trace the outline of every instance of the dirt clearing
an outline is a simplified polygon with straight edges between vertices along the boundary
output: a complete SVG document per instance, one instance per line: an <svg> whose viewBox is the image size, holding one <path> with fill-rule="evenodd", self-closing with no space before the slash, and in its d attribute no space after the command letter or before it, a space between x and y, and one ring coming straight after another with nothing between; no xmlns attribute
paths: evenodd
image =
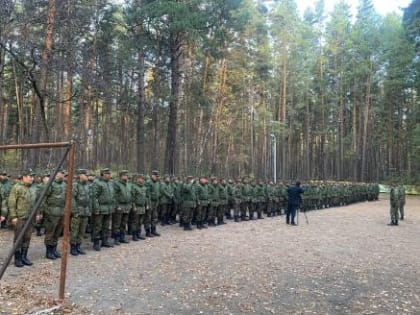
<svg viewBox="0 0 420 315"><path fill-rule="evenodd" d="M389 219L389 196L383 195L379 201L308 212L309 225L301 213L298 227L286 225L284 216L240 223L229 221L227 225L184 233L178 226L160 227L161 237L94 252L88 243L88 255L69 258L66 289L67 303L59 313L66 314L151 314L155 315L184 314L414 314L420 314L420 197L407 197L406 218L398 227L387 226ZM29 254L35 266L20 269L10 266L0 284L0 314L24 314L55 306L58 289L60 261L51 261L44 259L43 239L34 235ZM9 249L12 233L2 230L0 234L0 259L4 259Z"/></svg>

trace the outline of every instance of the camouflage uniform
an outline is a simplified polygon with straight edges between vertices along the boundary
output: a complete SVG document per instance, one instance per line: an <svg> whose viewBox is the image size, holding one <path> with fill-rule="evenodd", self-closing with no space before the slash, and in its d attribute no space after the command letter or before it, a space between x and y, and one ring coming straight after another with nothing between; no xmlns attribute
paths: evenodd
<svg viewBox="0 0 420 315"><path fill-rule="evenodd" d="M388 225L398 225L398 215L399 197L400 195L398 187L394 186L393 185L390 191L390 209L391 223Z"/></svg>
<svg viewBox="0 0 420 315"><path fill-rule="evenodd" d="M127 227L129 214L132 207L131 187L129 186L131 185L128 181L128 170L123 170L119 172L120 180L113 182L113 187L115 202L115 207L114 211L112 215L112 236L114 239L114 244L118 245L121 243L129 243L125 236Z"/></svg>
<svg viewBox="0 0 420 315"><path fill-rule="evenodd" d="M83 255L86 254L84 250L81 249L81 245L85 234L88 223L89 217L91 216L92 208L92 194L91 187L87 181L87 170L81 169L77 171L79 177L76 183L74 183L73 190L73 202L70 227L70 237L71 251L70 253L74 256L81 254Z"/></svg>
<svg viewBox="0 0 420 315"><path fill-rule="evenodd" d="M224 216L227 212L229 196L228 195L226 183L223 179L222 183L218 185L219 193L219 205L218 210L216 215L217 219L217 223L218 225L225 224L224 220Z"/></svg>
<svg viewBox="0 0 420 315"><path fill-rule="evenodd" d="M0 174L1 178L0 185L0 192L1 194L0 199L3 203L3 207L7 208L7 204L6 200L7 200L10 194L13 184L9 179L7 176L7 172L3 171ZM4 222L0 222L0 227L3 228L7 228L7 220L2 221ZM6 220L7 218L7 213L5 216Z"/></svg>
<svg viewBox="0 0 420 315"><path fill-rule="evenodd" d="M211 184L209 184L209 196L210 202L208 216L208 225L211 226L215 226L216 224L216 214L217 216L220 201L218 183L217 179L214 178Z"/></svg>
<svg viewBox="0 0 420 315"><path fill-rule="evenodd" d="M193 215L193 209L195 208L197 199L196 194L196 189L195 184L192 176L188 176L186 182L182 186L181 190L182 208L182 221L184 230L192 230L191 222Z"/></svg>
<svg viewBox="0 0 420 315"><path fill-rule="evenodd" d="M159 173L155 169L152 173L151 178L146 183L146 184L150 198L151 203L150 204L150 208L146 210L145 226L146 230L146 237L161 236L156 230L156 226L158 221L158 209L160 201L160 188Z"/></svg>
<svg viewBox="0 0 420 315"><path fill-rule="evenodd" d="M66 193L66 184L64 181L64 172L59 171L56 178L50 186L43 203L43 216L45 231L45 236L44 241L46 248L46 258L51 259L61 258L61 254L57 250L58 240L62 233L63 229L64 210Z"/></svg>
<svg viewBox="0 0 420 315"><path fill-rule="evenodd" d="M107 168L101 170L101 177L93 181L92 188L93 206L92 217L93 231L92 236L94 243L94 249L99 251L101 246L104 247L113 247L113 245L109 243L108 238L109 229L111 221L111 217L115 203L112 183L110 179L110 170ZM100 243L102 239L102 244Z"/></svg>
<svg viewBox="0 0 420 315"><path fill-rule="evenodd" d="M398 206L400 214L400 220L404 220L404 208L406 201L406 194L405 189L403 185L401 185L398 189L399 194L398 198L399 200L399 204Z"/></svg>
<svg viewBox="0 0 420 315"><path fill-rule="evenodd" d="M244 182L242 186L241 187L241 193L243 200L242 198L243 201L241 205L241 219L245 221L249 219L251 217L252 211L252 187L245 179ZM247 215L247 211L249 211L249 218Z"/></svg>
<svg viewBox="0 0 420 315"><path fill-rule="evenodd" d="M234 218L235 222L240 222L241 214L241 207L243 202L242 189L242 184L240 179L238 179L236 184L233 187L234 208Z"/></svg>
<svg viewBox="0 0 420 315"><path fill-rule="evenodd" d="M12 188L7 201L8 207L8 217L12 223L16 218L17 220L14 226L14 242L16 242L18 236L21 232L28 219L29 219L30 213L35 204L37 197L35 189L31 188L31 183L16 183ZM28 249L30 244L32 232L32 226L30 226L24 234L20 244L17 247L15 253L15 266L20 267L26 265L30 266L32 264L27 257ZM31 172L24 172L23 176L31 176ZM2 210L4 216L6 215L4 207Z"/></svg>
<svg viewBox="0 0 420 315"><path fill-rule="evenodd" d="M174 200L174 191L173 186L170 181L170 178L167 174L164 181L160 184L160 200L159 205L160 211L160 216L161 224L164 225L170 224L171 212L172 207Z"/></svg>
<svg viewBox="0 0 420 315"><path fill-rule="evenodd" d="M197 210L196 221L197 227L198 229L207 228L205 224L206 220L206 215L208 211L210 201L209 200L209 189L207 181L208 180L204 177L200 177L199 182L199 183L196 188L197 202L198 206Z"/></svg>
<svg viewBox="0 0 420 315"><path fill-rule="evenodd" d="M131 225L131 229L132 235L134 241L138 240L142 240L146 239L141 235L141 227L144 222L146 210L150 208L150 200L148 188L144 184L144 174L138 174L134 176L135 182L131 186L131 192L133 204L130 221Z"/></svg>

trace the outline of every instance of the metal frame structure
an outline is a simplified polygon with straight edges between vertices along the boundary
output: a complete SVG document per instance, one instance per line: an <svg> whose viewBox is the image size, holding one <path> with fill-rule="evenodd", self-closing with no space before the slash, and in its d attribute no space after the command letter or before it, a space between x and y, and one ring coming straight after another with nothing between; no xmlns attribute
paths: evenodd
<svg viewBox="0 0 420 315"><path fill-rule="evenodd" d="M66 277L68 254L69 232L70 219L72 203L72 192L74 172L75 142L71 141L69 142L43 143L33 144L26 144L6 145L0 146L0 150L23 149L61 148L66 148L66 151L55 170L53 175L49 179L40 196L36 202L25 225L13 245L3 265L0 270L0 280L1 280L11 260L18 245L21 241L25 232L30 226L44 198L56 175L66 159L68 160L68 178L66 190L65 209L64 214L63 231L62 252L60 278L59 289L59 301L64 302Z"/></svg>

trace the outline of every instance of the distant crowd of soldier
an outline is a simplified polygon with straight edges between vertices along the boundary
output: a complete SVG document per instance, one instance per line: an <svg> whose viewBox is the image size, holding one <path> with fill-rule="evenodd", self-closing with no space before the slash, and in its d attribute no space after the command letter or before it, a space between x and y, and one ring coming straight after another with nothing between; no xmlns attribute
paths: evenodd
<svg viewBox="0 0 420 315"><path fill-rule="evenodd" d="M127 235L135 242L146 238L160 236L157 230L158 221L162 225L178 224L186 231L192 231L194 226L199 229L225 224L227 219L237 222L261 219L286 214L286 223L295 225L294 212L298 207L303 211L341 206L357 202L378 200L379 188L376 184L316 181L305 183L303 191L298 183L293 187L282 183L268 182L247 177L239 178L235 181L213 177L201 176L197 178L188 175L183 180L175 176L164 175L161 181L158 170L146 175L137 173L131 174L126 170L119 171L118 178L113 179L109 168L100 169L99 177L83 168L76 171L76 179L73 183L72 208L70 227L70 253L74 256L87 254L81 246L87 231L90 235L94 250L100 251L102 247L111 247L129 242ZM38 176L30 170L21 173L13 184L4 171L0 178L0 194L2 201L2 224L9 222L15 229L15 240L25 224L36 201L49 179L49 173ZM62 234L66 188L66 173L60 169L48 190L37 215L34 224L38 235L45 234L46 259L56 259L62 257L57 248L59 238ZM15 266L20 267L33 264L27 257L32 231L30 227L15 252Z"/></svg>

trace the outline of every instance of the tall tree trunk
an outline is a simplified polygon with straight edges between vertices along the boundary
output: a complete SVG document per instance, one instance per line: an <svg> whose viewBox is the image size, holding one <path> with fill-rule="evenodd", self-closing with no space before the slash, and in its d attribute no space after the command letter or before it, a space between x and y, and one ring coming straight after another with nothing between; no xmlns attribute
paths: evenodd
<svg viewBox="0 0 420 315"><path fill-rule="evenodd" d="M136 152L137 164L136 166L138 171L145 171L145 127L144 123L145 111L145 88L144 84L145 76L145 63L143 46L137 50L138 64L139 73L138 82L138 97L137 120L137 126L136 131L137 145Z"/></svg>
<svg viewBox="0 0 420 315"><path fill-rule="evenodd" d="M371 86L372 82L371 77L373 69L373 64L374 63L370 62L370 70L366 82L366 87L365 104L364 111L363 128L362 145L361 178L362 181L365 181L367 176L366 172L367 166L367 149L368 129L370 112L371 94Z"/></svg>
<svg viewBox="0 0 420 315"><path fill-rule="evenodd" d="M55 10L56 6L55 0L49 0L48 5L47 19L45 41L45 46L41 58L40 72L39 89L37 92L38 99L35 105L33 120L33 125L32 142L37 143L42 140L49 141L49 132L46 120L45 109L45 99L47 95L47 89L49 66L52 54L54 39ZM35 168L40 162L39 150L31 150L31 166ZM45 139L43 140L42 129L44 132Z"/></svg>
<svg viewBox="0 0 420 315"><path fill-rule="evenodd" d="M182 86L181 81L182 78L181 73L182 54L180 34L176 34L172 33L170 40L170 56L171 60L170 64L171 72L171 95L169 103L169 114L166 146L165 157L165 164L164 168L166 173L175 174L177 170L177 127L178 111L181 95L181 90Z"/></svg>

